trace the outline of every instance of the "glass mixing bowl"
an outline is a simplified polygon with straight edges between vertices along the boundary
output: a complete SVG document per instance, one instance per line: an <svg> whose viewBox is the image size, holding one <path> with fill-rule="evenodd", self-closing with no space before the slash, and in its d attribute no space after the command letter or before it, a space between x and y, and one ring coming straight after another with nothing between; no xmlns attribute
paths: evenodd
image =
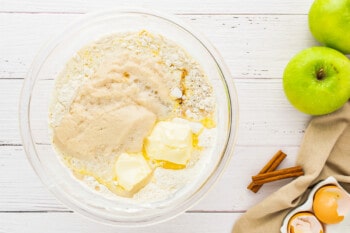
<svg viewBox="0 0 350 233"><path fill-rule="evenodd" d="M238 106L236 92L232 78L220 55L206 39L186 24L171 16L147 10L112 10L84 16L43 47L35 58L23 86L20 103L20 112L19 116L22 140L28 158L35 171L49 190L70 209L101 222L117 225L148 225L169 219L187 210L202 198L214 184L228 163L236 140L238 119ZM217 118L218 136L210 160L205 169L205 173L195 180L191 189L162 201L149 203L135 204L126 203L110 200L83 186L63 164L51 144L51 139L48 121L48 113L50 101L56 78L66 63L81 47L105 35L118 32L139 31L143 29L155 34L161 34L181 46L196 60L200 63L214 88L217 104Z"/></svg>

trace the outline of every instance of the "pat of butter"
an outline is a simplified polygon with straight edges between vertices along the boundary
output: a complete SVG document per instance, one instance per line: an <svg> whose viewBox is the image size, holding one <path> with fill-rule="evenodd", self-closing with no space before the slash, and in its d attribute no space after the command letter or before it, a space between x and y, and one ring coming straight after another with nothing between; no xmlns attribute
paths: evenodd
<svg viewBox="0 0 350 233"><path fill-rule="evenodd" d="M145 146L145 149L148 157L152 159L166 161L171 162L177 164L186 165L191 155L192 151L192 133L190 125L174 122L167 121L163 121L157 123L151 133L147 138Z"/></svg>
<svg viewBox="0 0 350 233"><path fill-rule="evenodd" d="M126 190L130 192L135 192L142 188L143 186L147 184L148 179L151 175L152 171L150 167L145 159L141 153L131 154L125 153L121 153L118 158L115 165L115 172L118 182L118 184Z"/></svg>

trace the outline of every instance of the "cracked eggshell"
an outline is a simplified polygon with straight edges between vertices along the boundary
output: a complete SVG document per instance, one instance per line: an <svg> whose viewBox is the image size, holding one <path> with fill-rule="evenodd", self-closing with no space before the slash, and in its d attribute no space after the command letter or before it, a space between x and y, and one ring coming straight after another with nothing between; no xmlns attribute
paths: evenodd
<svg viewBox="0 0 350 233"><path fill-rule="evenodd" d="M297 214L301 212L306 212L314 214L313 207L313 202L315 194L318 190L324 186L330 185L334 185L340 188L346 195L346 196L343 200L339 201L340 205L338 211L346 213L343 221L337 224L324 224L320 222L323 227L323 232L328 233L350 232L350 214L349 209L344 208L345 203L350 201L350 194L345 190L343 188L337 181L334 177L331 176L326 179L320 182L314 186L308 196L307 200L301 205L295 208L287 214L282 223L280 230L281 233L290 233L288 230L289 223L293 217Z"/></svg>

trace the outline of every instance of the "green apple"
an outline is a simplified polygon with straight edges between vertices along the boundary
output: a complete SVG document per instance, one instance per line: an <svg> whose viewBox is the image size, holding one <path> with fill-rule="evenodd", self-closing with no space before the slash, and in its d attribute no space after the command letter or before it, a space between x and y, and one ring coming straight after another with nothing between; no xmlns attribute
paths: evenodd
<svg viewBox="0 0 350 233"><path fill-rule="evenodd" d="M283 86L285 94L292 105L302 112L313 115L321 115L330 113L340 108L349 100L350 94L350 60L343 54L333 49L325 47L311 47L300 52L292 58L285 68L283 76Z"/></svg>
<svg viewBox="0 0 350 233"><path fill-rule="evenodd" d="M309 21L309 27L311 32L316 39L316 40L325 45L340 51L346 54L350 54L350 0L315 0L310 9L308 17Z"/></svg>

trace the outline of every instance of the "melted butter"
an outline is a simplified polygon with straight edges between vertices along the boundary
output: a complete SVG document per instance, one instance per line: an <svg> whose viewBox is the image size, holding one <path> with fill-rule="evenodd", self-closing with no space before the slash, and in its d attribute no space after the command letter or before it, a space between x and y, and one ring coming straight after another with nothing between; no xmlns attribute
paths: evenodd
<svg viewBox="0 0 350 233"><path fill-rule="evenodd" d="M169 169L178 170L186 168L186 165L178 164L176 164L171 162L159 160L154 162L157 164L159 164L157 165L166 169Z"/></svg>
<svg viewBox="0 0 350 233"><path fill-rule="evenodd" d="M142 153L144 157L149 164L151 164L151 166L155 168L160 167L167 169L169 169L178 170L186 168L186 165L172 163L172 162L161 160L157 160L149 158L146 152L144 147Z"/></svg>
<svg viewBox="0 0 350 233"><path fill-rule="evenodd" d="M97 182L103 185L113 192L119 195L124 196L132 196L133 194L126 191L122 186L118 185L116 176L111 179L112 180L107 180L99 175L92 172L87 169L81 168L79 169L75 166L72 163L68 158L65 161L67 165L73 172L74 176L80 180L83 180L85 176L89 176L94 178ZM144 157L151 166L153 168L161 167L165 169L180 170L186 168L186 165L173 163L168 161L150 159L147 155L145 150L143 146L142 153ZM193 150L201 150L204 148L199 145L199 138L204 129L204 128L196 133L192 133L192 146ZM212 128L217 126L213 118L207 117L200 121L205 128ZM94 188L97 190L99 188L98 186Z"/></svg>
<svg viewBox="0 0 350 233"><path fill-rule="evenodd" d="M199 138L200 134L202 131L201 129L201 132L197 134L192 134L192 141L193 139L192 144L193 148L198 150L202 150L204 148L200 146L199 145Z"/></svg>
<svg viewBox="0 0 350 233"><path fill-rule="evenodd" d="M200 121L203 125L204 127L209 129L214 128L216 127L216 123L214 119L212 118L214 117L206 117L204 118Z"/></svg>

